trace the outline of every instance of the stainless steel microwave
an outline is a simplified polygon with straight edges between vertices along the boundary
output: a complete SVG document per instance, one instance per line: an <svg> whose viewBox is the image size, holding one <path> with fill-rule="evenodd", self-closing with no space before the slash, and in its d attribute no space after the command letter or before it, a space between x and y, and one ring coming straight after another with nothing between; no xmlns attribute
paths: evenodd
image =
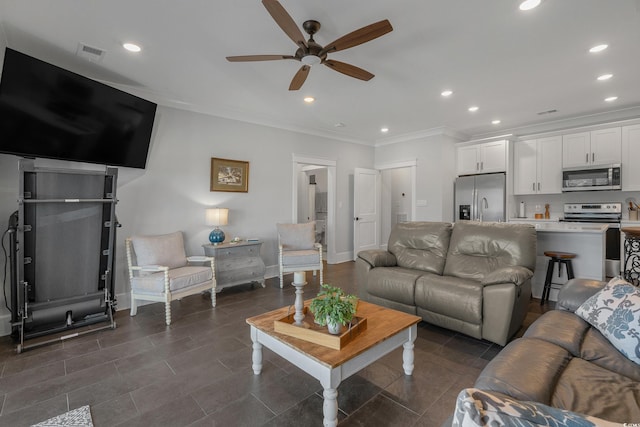
<svg viewBox="0 0 640 427"><path fill-rule="evenodd" d="M588 167L569 168L563 169L563 178L562 191L566 192L604 190L621 190L621 164L611 164L609 165L603 165Z"/></svg>

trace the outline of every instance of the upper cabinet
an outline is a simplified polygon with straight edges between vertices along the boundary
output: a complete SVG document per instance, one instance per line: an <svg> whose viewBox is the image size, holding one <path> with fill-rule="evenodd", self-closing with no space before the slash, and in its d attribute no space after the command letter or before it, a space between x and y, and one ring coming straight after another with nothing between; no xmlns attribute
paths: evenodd
<svg viewBox="0 0 640 427"><path fill-rule="evenodd" d="M621 127L616 127L588 132L584 132L564 135L562 137L562 163L563 167L579 167L595 165L621 163Z"/></svg>
<svg viewBox="0 0 640 427"><path fill-rule="evenodd" d="M621 166L622 178L622 191L640 191L640 168L638 167L637 160L640 159L640 125L623 126L621 131L622 137L622 162Z"/></svg>
<svg viewBox="0 0 640 427"><path fill-rule="evenodd" d="M491 142L476 144L457 148L457 171L458 175L466 175L499 172L505 172L507 164L507 140L500 140Z"/></svg>
<svg viewBox="0 0 640 427"><path fill-rule="evenodd" d="M518 195L535 194L554 194L562 192L562 157L563 145L561 136L556 136L535 140L519 141L514 144L514 194Z"/></svg>

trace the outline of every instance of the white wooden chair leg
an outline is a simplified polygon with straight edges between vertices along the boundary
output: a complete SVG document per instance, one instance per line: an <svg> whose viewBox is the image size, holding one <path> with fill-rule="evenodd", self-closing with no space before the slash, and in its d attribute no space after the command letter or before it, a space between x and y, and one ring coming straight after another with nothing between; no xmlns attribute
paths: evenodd
<svg viewBox="0 0 640 427"><path fill-rule="evenodd" d="M321 286L324 282L323 281L323 269L318 270L320 271L320 275L319 273L320 279L320 284Z"/></svg>
<svg viewBox="0 0 640 427"><path fill-rule="evenodd" d="M317 270L313 270L313 276L316 277Z"/></svg>
<svg viewBox="0 0 640 427"><path fill-rule="evenodd" d="M281 269L280 271L279 277L280 279L280 288L283 288L284 286L283 273Z"/></svg>
<svg viewBox="0 0 640 427"><path fill-rule="evenodd" d="M131 301L130 316L135 316L137 313L137 302L132 292L131 297Z"/></svg>
<svg viewBox="0 0 640 427"><path fill-rule="evenodd" d="M171 323L171 301L169 300L168 299L165 303L165 316L166 324L168 327Z"/></svg>
<svg viewBox="0 0 640 427"><path fill-rule="evenodd" d="M213 287L211 290L211 297L212 307L216 308L216 287Z"/></svg>

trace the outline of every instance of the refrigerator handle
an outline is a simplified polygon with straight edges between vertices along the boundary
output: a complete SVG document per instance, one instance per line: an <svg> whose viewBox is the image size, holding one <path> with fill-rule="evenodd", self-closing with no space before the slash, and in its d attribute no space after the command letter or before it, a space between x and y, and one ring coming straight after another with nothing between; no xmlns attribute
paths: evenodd
<svg viewBox="0 0 640 427"><path fill-rule="evenodd" d="M472 194L472 199L471 216L471 220L477 220L477 190L478 189L474 188Z"/></svg>

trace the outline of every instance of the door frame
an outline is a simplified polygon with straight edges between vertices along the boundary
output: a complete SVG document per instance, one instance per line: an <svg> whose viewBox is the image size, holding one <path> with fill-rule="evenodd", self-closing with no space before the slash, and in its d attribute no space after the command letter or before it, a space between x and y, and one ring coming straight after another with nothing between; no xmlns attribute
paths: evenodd
<svg viewBox="0 0 640 427"><path fill-rule="evenodd" d="M328 264L337 264L335 237L336 223L335 225L336 210L336 160L321 158L305 155L301 155L293 153L292 156L292 222L297 224L298 212L298 174L303 166L308 165L323 166L327 168L327 204L326 243L326 251L327 253L326 260Z"/></svg>
<svg viewBox="0 0 640 427"><path fill-rule="evenodd" d="M392 169L406 168L410 168L411 192L411 216L410 221L416 221L417 193L417 159L413 159L411 160L394 162L390 163L375 164L374 168L380 171ZM381 243L383 249L387 248L387 242ZM380 224L381 229L382 231L382 224Z"/></svg>

